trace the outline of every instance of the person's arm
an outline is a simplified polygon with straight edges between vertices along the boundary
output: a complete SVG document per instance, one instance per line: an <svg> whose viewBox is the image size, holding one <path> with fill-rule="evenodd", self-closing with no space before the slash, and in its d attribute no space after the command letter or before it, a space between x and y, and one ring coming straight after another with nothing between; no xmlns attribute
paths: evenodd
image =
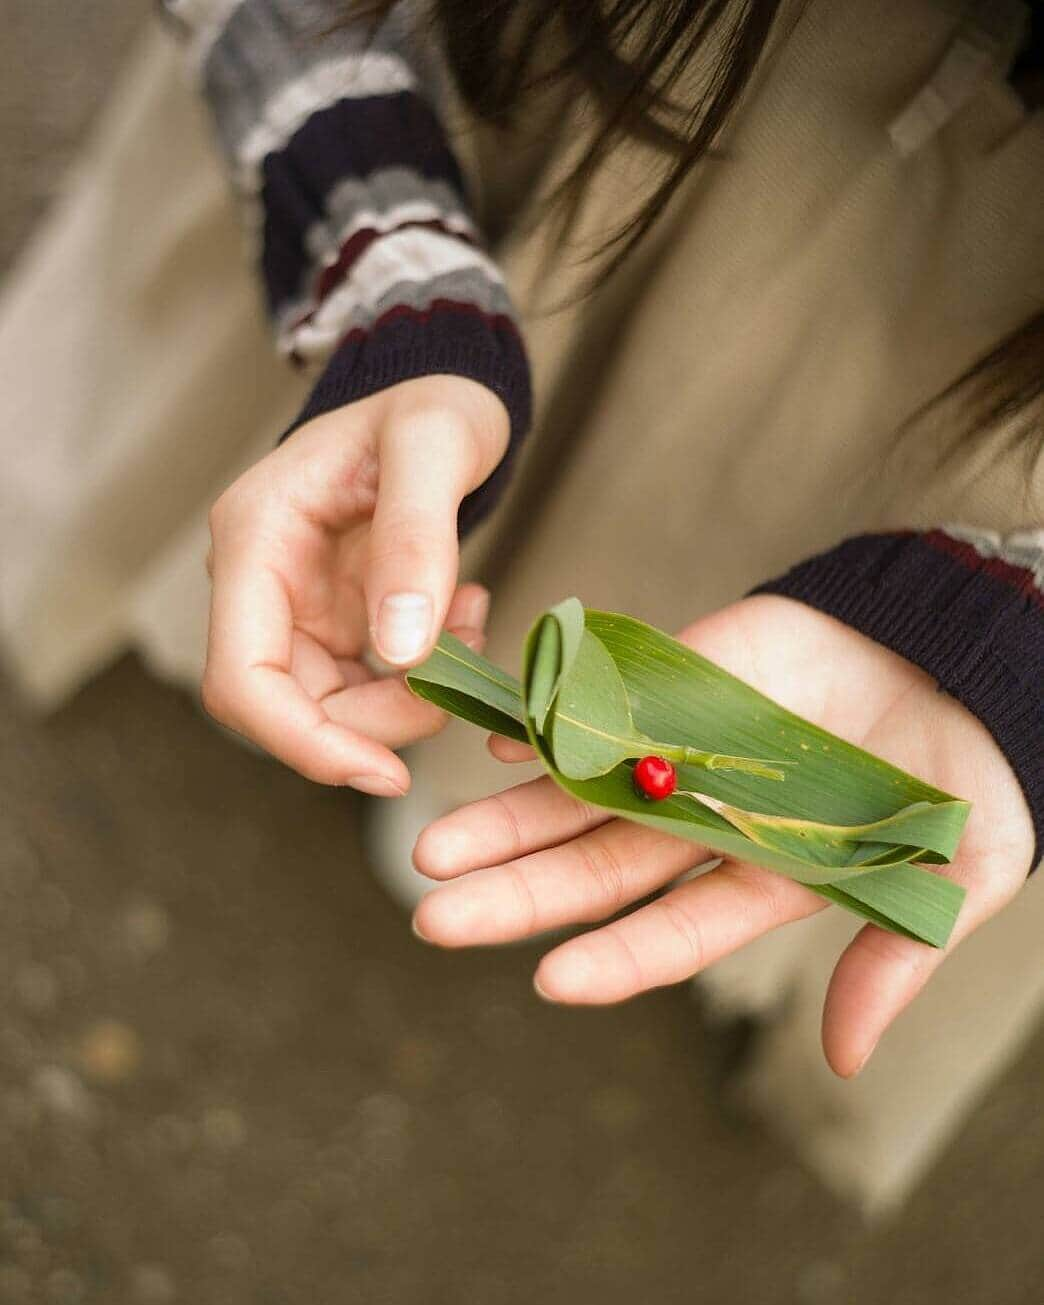
<svg viewBox="0 0 1044 1305"><path fill-rule="evenodd" d="M182 33L249 227L255 232L267 301L282 351L319 374L310 397L283 442L221 494L211 513L213 596L202 700L211 714L310 778L387 796L404 793L411 777L394 750L441 727L443 716L411 695L400 678L375 676L365 655L369 648L400 669L424 659L443 627L474 644L481 641L488 596L474 584L457 588L458 532L489 509L529 422L530 390L526 357L505 287L468 210L461 174L438 119L436 61L411 27L411 5L399 4L376 30L367 18L344 22L348 6L315 0L170 0L166 9Z"/></svg>
<svg viewBox="0 0 1044 1305"><path fill-rule="evenodd" d="M318 372L314 390L291 428L408 379L445 373L476 381L501 399L509 417L509 449L492 476L462 507L461 525L467 527L491 507L530 420L530 387L526 356L508 293L469 210L463 177L438 118L441 73L431 33L417 32L411 4L399 3L379 27L364 17L345 22L348 5L311 0L167 0L165 8L185 31L192 70L209 106L220 146L249 225L256 232L260 273L281 352Z"/></svg>

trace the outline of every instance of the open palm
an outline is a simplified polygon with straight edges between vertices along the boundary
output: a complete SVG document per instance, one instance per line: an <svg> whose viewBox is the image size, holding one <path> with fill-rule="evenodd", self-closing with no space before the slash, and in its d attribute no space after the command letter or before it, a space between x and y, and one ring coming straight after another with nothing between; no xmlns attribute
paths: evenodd
<svg viewBox="0 0 1044 1305"><path fill-rule="evenodd" d="M750 864L727 859L696 878L674 883L682 874L716 855L689 842L618 819L574 799L544 777L463 808L426 828L414 854L418 869L435 879L455 881L428 895L418 908L414 926L423 938L446 947L508 942L564 926L614 919L557 946L543 958L534 981L542 995L558 1003L597 1004L619 1001L651 988L684 980L773 928L825 909L823 899L795 881ZM968 894L948 949L940 951L867 924L838 960L826 997L822 1035L827 1059L837 1073L857 1074L890 1023L918 992L954 945L1013 898L1027 875L1033 848L1032 821L1017 780L987 729L918 667L834 619L790 599L759 595L714 613L684 630L681 640L792 711L973 804L955 861L940 871L964 884ZM521 760L529 750L497 738L490 745L503 760ZM621 910L663 888L656 900L622 916Z"/></svg>

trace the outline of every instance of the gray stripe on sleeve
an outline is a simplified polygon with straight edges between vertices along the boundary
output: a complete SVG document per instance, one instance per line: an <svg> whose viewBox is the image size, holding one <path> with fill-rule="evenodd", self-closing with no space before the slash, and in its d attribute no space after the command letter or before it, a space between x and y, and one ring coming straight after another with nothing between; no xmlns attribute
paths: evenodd
<svg viewBox="0 0 1044 1305"><path fill-rule="evenodd" d="M398 3L375 31L366 20L334 26L338 10L326 0L242 0L205 56L201 72L204 92L212 108L222 148L235 159L246 137L264 116L265 106L297 81L306 81L310 69L367 50L396 55L409 66L422 93L434 103L439 97L440 76L434 52L417 39L411 4Z"/></svg>
<svg viewBox="0 0 1044 1305"><path fill-rule="evenodd" d="M345 178L325 198L326 221L313 224L306 236L306 247L312 258L318 262L335 252L341 242L341 234L359 213L364 210L383 215L409 203L420 201L430 203L440 214L469 218L460 196L452 185L438 178L427 178L407 167L396 166L374 172L365 179Z"/></svg>

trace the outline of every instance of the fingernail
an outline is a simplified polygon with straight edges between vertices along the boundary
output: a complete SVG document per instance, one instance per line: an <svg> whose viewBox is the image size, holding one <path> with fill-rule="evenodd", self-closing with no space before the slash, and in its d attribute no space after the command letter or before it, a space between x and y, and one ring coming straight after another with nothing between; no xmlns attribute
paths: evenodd
<svg viewBox="0 0 1044 1305"><path fill-rule="evenodd" d="M535 991L540 998L546 1002L554 1004L554 1000L541 985L538 979L534 976L533 985Z"/></svg>
<svg viewBox="0 0 1044 1305"><path fill-rule="evenodd" d="M411 929L415 937L426 943L430 943L431 939L422 931L415 916L411 919Z"/></svg>
<svg viewBox="0 0 1044 1305"><path fill-rule="evenodd" d="M384 776L374 774L353 776L345 781L347 785L365 794L384 797L400 797L405 796L405 790L392 780Z"/></svg>
<svg viewBox="0 0 1044 1305"><path fill-rule="evenodd" d="M427 595L414 592L401 592L385 596L379 610L376 633L377 652L390 663L408 662L421 654L428 643L431 631L433 616L432 599Z"/></svg>

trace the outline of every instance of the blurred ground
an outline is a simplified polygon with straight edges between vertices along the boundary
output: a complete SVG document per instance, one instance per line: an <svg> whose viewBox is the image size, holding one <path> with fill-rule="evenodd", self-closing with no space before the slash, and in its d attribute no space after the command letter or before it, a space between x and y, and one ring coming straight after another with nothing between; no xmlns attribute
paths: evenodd
<svg viewBox="0 0 1044 1305"><path fill-rule="evenodd" d="M35 720L0 686L0 1305L356 1305L686 1305L739 1302L745 1305L1031 1305L1044 1297L1039 1221L1044 1202L1043 1036L1005 1078L897 1222L867 1231L770 1140L729 1116L718 1089L730 1042L704 1027L684 990L661 993L616 1011L573 1015L541 1006L530 993L533 949L464 956L438 954L416 943L363 867L354 799L318 789L228 742L182 696L156 685L127 657L48 723ZM139 18L140 7L112 0L74 9L58 0L0 0L0 143L6 176L0 189L0 264L8 262L50 196Z"/></svg>

